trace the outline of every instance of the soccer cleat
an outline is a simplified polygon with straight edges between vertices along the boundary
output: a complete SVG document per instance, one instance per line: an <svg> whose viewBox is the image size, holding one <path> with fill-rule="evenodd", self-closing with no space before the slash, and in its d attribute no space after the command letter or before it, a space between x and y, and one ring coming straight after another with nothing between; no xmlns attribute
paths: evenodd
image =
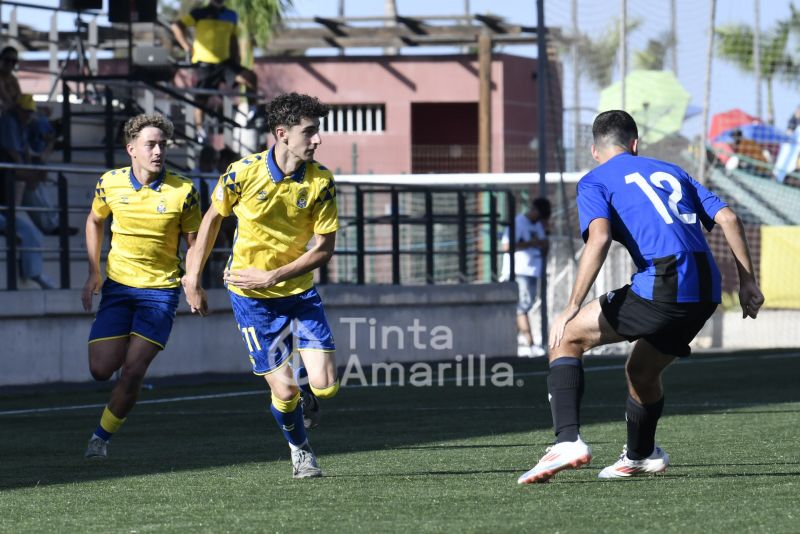
<svg viewBox="0 0 800 534"><path fill-rule="evenodd" d="M90 439L84 456L89 459L94 458L103 459L107 458L107 448L108 442L97 436L93 435Z"/></svg>
<svg viewBox="0 0 800 534"><path fill-rule="evenodd" d="M307 443L303 448L291 451L291 456L293 468L293 478L297 479L321 477L323 472L318 466L315 455Z"/></svg>
<svg viewBox="0 0 800 534"><path fill-rule="evenodd" d="M599 473L598 478L605 479L613 479L628 478L642 474L652 474L664 472L669 464L669 456L664 450L657 446L655 446L653 453L645 459L639 460L632 460L627 457L627 446L624 446L623 451L617 462L612 465L605 468Z"/></svg>
<svg viewBox="0 0 800 534"><path fill-rule="evenodd" d="M518 478L518 484L546 483L557 473L568 468L577 469L589 463L592 457L590 447L579 438L573 442L561 442L547 448L546 453L539 461L534 468L525 473Z"/></svg>
<svg viewBox="0 0 800 534"><path fill-rule="evenodd" d="M320 425L321 417L321 413L319 401L313 394L304 392L302 396L302 403L304 427L307 429L313 429Z"/></svg>

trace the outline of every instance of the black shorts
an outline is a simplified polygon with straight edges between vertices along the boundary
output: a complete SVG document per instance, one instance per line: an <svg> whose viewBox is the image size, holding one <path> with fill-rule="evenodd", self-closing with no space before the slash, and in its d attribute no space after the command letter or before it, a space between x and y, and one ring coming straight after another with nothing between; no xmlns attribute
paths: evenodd
<svg viewBox="0 0 800 534"><path fill-rule="evenodd" d="M235 78L244 68L240 64L227 60L217 64L198 62L198 83L197 87L207 89L217 89L221 83L231 86L234 84Z"/></svg>
<svg viewBox="0 0 800 534"><path fill-rule="evenodd" d="M631 341L643 338L664 354L682 357L688 356L691 352L690 343L715 311L717 303L704 302L690 303L673 303L652 301L642 298L632 291L630 284L600 297L600 303L603 314L616 333Z"/></svg>

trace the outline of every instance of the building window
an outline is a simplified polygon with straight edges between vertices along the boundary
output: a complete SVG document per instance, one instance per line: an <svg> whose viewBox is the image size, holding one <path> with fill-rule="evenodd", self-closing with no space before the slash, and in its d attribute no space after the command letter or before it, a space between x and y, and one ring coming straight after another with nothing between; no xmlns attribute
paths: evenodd
<svg viewBox="0 0 800 534"><path fill-rule="evenodd" d="M332 105L329 114L321 120L320 130L325 133L355 133L359 134L380 133L384 132L386 128L385 113L385 104L362 104L360 105Z"/></svg>

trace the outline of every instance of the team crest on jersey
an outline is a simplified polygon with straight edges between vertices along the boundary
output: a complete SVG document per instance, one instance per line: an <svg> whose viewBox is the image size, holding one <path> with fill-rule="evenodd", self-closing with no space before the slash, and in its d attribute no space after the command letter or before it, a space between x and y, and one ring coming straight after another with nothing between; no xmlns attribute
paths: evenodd
<svg viewBox="0 0 800 534"><path fill-rule="evenodd" d="M120 198L120 202L125 205L129 204L129 200L127 196L126 195L122 195Z"/></svg>
<svg viewBox="0 0 800 534"><path fill-rule="evenodd" d="M163 214L166 213L166 202L163 196L160 200L156 210L159 214Z"/></svg>
<svg viewBox="0 0 800 534"><path fill-rule="evenodd" d="M308 197L308 193L307 189L301 189L298 194L298 198L296 204L298 208L302 209L306 207L308 202L307 195Z"/></svg>
<svg viewBox="0 0 800 534"><path fill-rule="evenodd" d="M262 201L266 200L267 198L267 194L266 192L262 190L263 191L259 191L257 195L257 200Z"/></svg>

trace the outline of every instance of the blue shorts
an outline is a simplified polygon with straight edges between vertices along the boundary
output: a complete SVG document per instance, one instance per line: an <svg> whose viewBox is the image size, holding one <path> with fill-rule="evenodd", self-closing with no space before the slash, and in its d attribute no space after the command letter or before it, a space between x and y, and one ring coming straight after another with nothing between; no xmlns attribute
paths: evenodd
<svg viewBox="0 0 800 534"><path fill-rule="evenodd" d="M107 279L102 288L100 304L89 337L89 343L109 339L136 335L165 349L170 334L178 305L180 288L135 288Z"/></svg>
<svg viewBox="0 0 800 534"><path fill-rule="evenodd" d="M517 315L526 315L532 308L537 295L537 277L521 275L516 275L515 280L518 286L518 294Z"/></svg>
<svg viewBox="0 0 800 534"><path fill-rule="evenodd" d="M320 297L314 287L300 294L279 298L247 298L229 291L234 315L240 332L247 347L254 374L265 375L281 367L291 356L296 338L298 349L312 349L324 351L334 351L335 347L332 333L325 315Z"/></svg>

